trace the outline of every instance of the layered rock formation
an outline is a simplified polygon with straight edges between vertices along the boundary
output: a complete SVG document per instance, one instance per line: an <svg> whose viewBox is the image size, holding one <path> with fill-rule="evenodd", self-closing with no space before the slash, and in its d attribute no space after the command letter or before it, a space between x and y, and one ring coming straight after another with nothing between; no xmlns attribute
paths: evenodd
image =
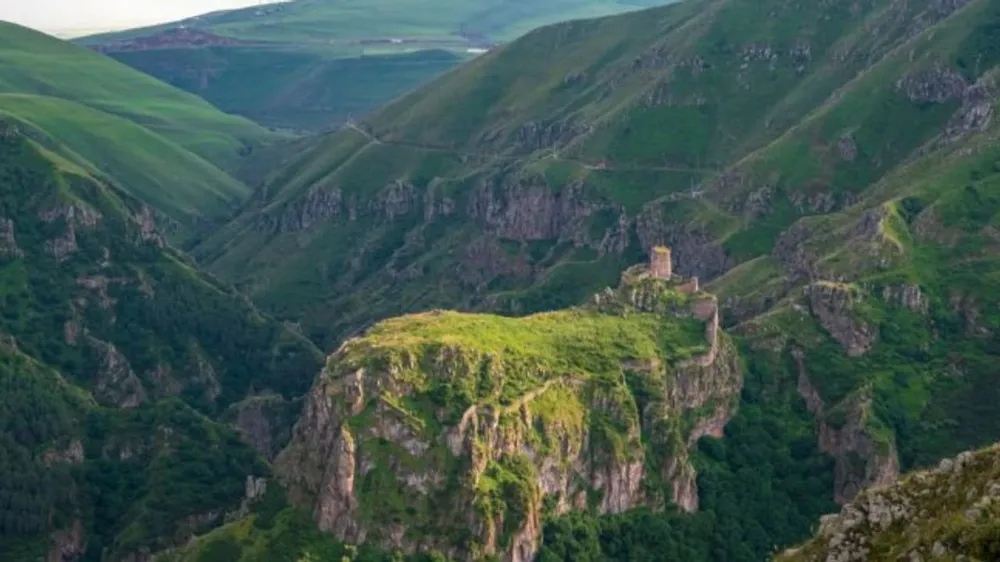
<svg viewBox="0 0 1000 562"><path fill-rule="evenodd" d="M603 292L584 307L519 319L437 312L382 322L365 336L348 341L330 359L311 392L290 443L275 463L294 503L310 509L318 526L349 542L367 541L411 552L436 550L461 560L496 554L504 560L523 562L533 559L539 545L543 505L556 513L590 509L598 513L617 513L640 506L661 508L670 500L686 511L697 509L696 476L687 451L702 435L718 435L734 412L743 383L738 353L718 327L718 307L713 295L677 291L683 280L667 281L639 266L624 273L620 288Z"/></svg>

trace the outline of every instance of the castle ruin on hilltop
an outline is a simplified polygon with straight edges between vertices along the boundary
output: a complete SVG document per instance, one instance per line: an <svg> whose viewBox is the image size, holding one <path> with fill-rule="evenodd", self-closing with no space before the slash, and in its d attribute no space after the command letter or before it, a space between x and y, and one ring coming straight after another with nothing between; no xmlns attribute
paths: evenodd
<svg viewBox="0 0 1000 562"><path fill-rule="evenodd" d="M670 247L663 245L653 246L650 252L650 259L648 267L648 276L665 281L677 281L676 290L683 293L696 293L700 290L698 277L692 277L686 280L678 278L673 275L672 253Z"/></svg>

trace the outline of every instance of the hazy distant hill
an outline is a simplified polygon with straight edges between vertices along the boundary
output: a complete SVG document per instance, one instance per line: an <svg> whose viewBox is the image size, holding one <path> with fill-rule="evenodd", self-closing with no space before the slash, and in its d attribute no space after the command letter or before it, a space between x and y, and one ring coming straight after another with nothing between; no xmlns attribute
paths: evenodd
<svg viewBox="0 0 1000 562"><path fill-rule="evenodd" d="M203 97L227 111L244 115L267 125L312 131L330 129L351 115L362 114L405 93L448 70L480 50L514 38L532 28L557 21L610 14L660 3L647 0L549 0L531 3L496 0L420 2L409 0L350 1L333 3L319 0L299 0L210 14L168 24L82 38L77 42L99 49L133 67Z"/></svg>

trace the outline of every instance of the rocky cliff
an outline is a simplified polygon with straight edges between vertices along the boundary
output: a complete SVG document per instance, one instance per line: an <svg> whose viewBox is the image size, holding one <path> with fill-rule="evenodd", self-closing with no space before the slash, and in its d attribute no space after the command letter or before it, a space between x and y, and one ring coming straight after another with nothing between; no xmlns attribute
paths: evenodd
<svg viewBox="0 0 1000 562"><path fill-rule="evenodd" d="M995 446L976 452L965 452L952 459L945 459L934 469L911 474L895 485L875 487L864 492L837 514L823 517L816 537L801 547L789 550L776 557L776 562L857 562L949 560L970 562L996 560L998 552L997 519L1000 514L1000 448Z"/></svg>
<svg viewBox="0 0 1000 562"><path fill-rule="evenodd" d="M741 364L733 346L718 327L718 308L712 295L677 291L684 282L655 279L641 267L627 271L618 289L609 289L579 308L517 319L436 311L380 323L362 337L348 341L332 355L308 397L291 442L275 463L294 503L309 509L320 527L351 543L367 541L412 552L436 550L463 560L498 554L503 560L523 562L533 559L539 545L542 514L587 510L605 515L643 506L662 508L669 500L688 511L697 509L697 488L687 450L704 434L718 435L734 412L742 384Z"/></svg>

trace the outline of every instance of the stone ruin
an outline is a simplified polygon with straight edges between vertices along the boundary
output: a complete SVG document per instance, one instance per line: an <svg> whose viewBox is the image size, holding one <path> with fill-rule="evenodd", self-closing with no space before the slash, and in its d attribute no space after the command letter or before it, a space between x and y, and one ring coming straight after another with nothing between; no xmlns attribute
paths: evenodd
<svg viewBox="0 0 1000 562"><path fill-rule="evenodd" d="M672 260L670 248L665 246L657 246L651 249L649 271L651 276L655 278L667 281L671 280L672 276Z"/></svg>
<svg viewBox="0 0 1000 562"><path fill-rule="evenodd" d="M672 253L670 248L666 246L660 245L652 248L650 254L650 261L648 270L651 277L666 281L677 281L678 285L674 288L679 292L691 294L696 293L700 290L699 281L697 277L682 279L673 275L672 266Z"/></svg>

